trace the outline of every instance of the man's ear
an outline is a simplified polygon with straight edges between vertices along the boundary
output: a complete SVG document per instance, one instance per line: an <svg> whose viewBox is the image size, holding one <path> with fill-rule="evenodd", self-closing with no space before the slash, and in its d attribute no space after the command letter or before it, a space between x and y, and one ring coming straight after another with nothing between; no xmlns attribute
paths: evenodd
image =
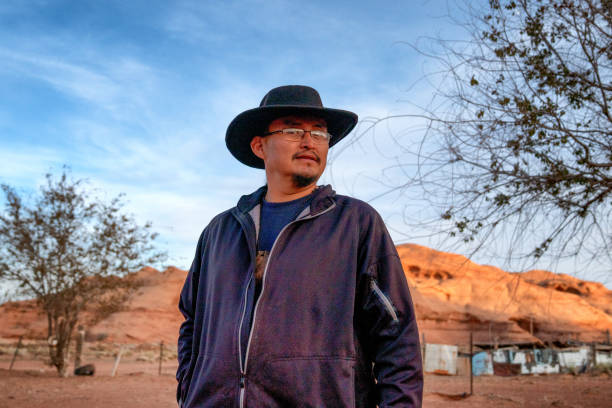
<svg viewBox="0 0 612 408"><path fill-rule="evenodd" d="M254 136L250 142L250 146L254 154L258 157L263 160L264 159L263 142L263 137L259 136Z"/></svg>

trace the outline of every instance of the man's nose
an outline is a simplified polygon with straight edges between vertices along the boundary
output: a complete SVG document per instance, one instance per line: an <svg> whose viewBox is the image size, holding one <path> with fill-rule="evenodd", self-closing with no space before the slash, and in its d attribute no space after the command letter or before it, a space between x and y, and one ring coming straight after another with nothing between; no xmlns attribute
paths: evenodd
<svg viewBox="0 0 612 408"><path fill-rule="evenodd" d="M301 139L300 146L303 147L308 147L312 148L314 145L314 141L310 132L311 131L306 130L305 131Z"/></svg>

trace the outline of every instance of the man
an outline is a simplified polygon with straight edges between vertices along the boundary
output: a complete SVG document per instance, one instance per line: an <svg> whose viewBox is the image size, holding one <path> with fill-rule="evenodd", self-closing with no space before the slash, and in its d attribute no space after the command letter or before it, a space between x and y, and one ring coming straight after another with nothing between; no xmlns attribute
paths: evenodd
<svg viewBox="0 0 612 408"><path fill-rule="evenodd" d="M358 121L353 112L323 107L317 90L303 86L283 86L272 90L264 97L259 107L241 113L229 125L226 135L226 146L238 160L249 166L266 169L267 185L240 199L237 206L216 216L200 235L194 260L180 296L179 307L185 318L180 330L178 345L177 398L183 407L421 407L423 380L417 327L410 295L397 252L380 216L367 203L334 193L330 186L317 187L316 183L325 168L328 149L348 134Z"/></svg>

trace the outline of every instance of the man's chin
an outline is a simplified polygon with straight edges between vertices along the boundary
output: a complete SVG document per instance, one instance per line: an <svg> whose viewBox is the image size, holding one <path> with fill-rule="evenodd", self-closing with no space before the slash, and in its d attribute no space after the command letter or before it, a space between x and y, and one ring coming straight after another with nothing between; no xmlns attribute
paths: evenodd
<svg viewBox="0 0 612 408"><path fill-rule="evenodd" d="M297 174L297 173L292 175L292 178L294 186L298 188L306 187L314 183L319 179L320 175L302 174Z"/></svg>

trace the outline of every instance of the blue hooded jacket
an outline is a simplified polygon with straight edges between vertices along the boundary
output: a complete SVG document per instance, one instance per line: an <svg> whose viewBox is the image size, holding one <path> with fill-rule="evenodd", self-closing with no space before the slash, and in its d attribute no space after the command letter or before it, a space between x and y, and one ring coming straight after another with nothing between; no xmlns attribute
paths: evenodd
<svg viewBox="0 0 612 408"><path fill-rule="evenodd" d="M259 226L259 206L266 187L240 199L237 206L216 216L201 234L194 259L180 296L179 308L186 320L181 325L178 343L177 398L182 407L421 407L423 380L418 331L412 301L398 254L379 214L369 205L359 200L335 194L330 186L316 188L310 205L280 232L271 250L264 271L260 297L254 300L256 242Z"/></svg>

